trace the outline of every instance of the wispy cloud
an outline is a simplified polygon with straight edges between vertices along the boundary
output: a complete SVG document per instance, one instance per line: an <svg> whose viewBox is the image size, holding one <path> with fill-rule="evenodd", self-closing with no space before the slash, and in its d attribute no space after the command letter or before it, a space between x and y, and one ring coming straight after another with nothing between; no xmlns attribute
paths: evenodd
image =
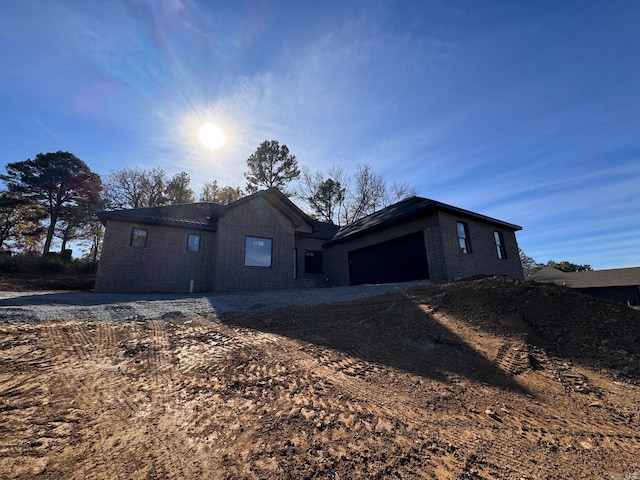
<svg viewBox="0 0 640 480"><path fill-rule="evenodd" d="M38 119L33 117L33 121L44 131L55 140L59 140L59 135L48 126Z"/></svg>
<svg viewBox="0 0 640 480"><path fill-rule="evenodd" d="M365 162L390 179L412 182L420 194L525 226L518 238L529 255L558 259L575 251L587 264L640 263L629 242L640 233L635 181L640 177L638 136L639 71L632 46L638 42L638 7L627 3L605 8L597 2L576 12L537 5L466 5L464 9L443 1L411 2L206 2L197 0L61 2L8 2L2 9L7 20L0 29L1 94L12 104L3 120L17 142L12 148L63 148L82 153L102 171L130 166L161 166L171 173L187 170L197 190L204 180L242 186L246 159L265 138L286 143L302 165L324 171L337 163L348 171ZM197 127L208 120L224 127L230 142L220 151L210 152L197 143Z"/></svg>

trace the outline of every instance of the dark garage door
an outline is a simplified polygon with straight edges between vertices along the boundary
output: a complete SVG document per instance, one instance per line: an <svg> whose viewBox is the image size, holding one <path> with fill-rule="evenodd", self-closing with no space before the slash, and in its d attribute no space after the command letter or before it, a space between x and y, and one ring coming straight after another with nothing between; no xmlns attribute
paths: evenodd
<svg viewBox="0 0 640 480"><path fill-rule="evenodd" d="M422 231L385 242L349 252L349 263L350 285L369 283L389 283L415 280L428 278L428 270L424 238Z"/></svg>

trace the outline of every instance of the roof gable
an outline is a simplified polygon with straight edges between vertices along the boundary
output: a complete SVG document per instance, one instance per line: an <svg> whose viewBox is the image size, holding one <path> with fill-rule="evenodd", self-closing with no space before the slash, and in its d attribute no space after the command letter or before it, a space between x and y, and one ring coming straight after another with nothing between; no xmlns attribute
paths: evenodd
<svg viewBox="0 0 640 480"><path fill-rule="evenodd" d="M265 201L290 221L292 225L298 232L307 233L312 233L314 230L314 223L310 217L301 210L287 197L274 187L242 198L227 205L225 211L259 199Z"/></svg>

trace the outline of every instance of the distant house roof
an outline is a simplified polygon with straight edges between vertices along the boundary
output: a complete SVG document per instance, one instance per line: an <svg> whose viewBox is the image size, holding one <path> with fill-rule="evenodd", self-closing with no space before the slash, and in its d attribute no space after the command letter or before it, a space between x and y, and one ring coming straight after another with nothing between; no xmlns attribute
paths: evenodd
<svg viewBox="0 0 640 480"><path fill-rule="evenodd" d="M559 285L563 285L572 288L594 288L611 287L634 286L640 286L640 267L588 271L580 272L564 272L553 267L545 267L529 277L538 283L553 283Z"/></svg>
<svg viewBox="0 0 640 480"><path fill-rule="evenodd" d="M261 191L226 205L206 202L120 210L106 211L101 212L97 215L103 223L109 220L122 222L187 228L211 231L216 231L218 219L231 209L259 197L262 198L288 218L296 228L303 224L307 226L300 231L313 238L331 239L338 229L335 225L311 219L285 196L275 189L270 189Z"/></svg>
<svg viewBox="0 0 640 480"><path fill-rule="evenodd" d="M456 207L422 197L413 196L399 202L358 220L341 228L333 238L326 244L330 245L351 239L394 224L433 211L442 211L492 224L498 227L514 231L521 230L522 227Z"/></svg>

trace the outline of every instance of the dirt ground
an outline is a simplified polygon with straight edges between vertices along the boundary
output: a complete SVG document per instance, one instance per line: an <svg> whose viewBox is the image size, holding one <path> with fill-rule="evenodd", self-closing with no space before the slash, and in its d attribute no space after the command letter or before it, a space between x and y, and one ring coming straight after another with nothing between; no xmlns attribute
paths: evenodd
<svg viewBox="0 0 640 480"><path fill-rule="evenodd" d="M422 285L382 296L338 304L194 317L175 314L166 318L100 322L69 319L41 322L9 321L0 324L0 479L294 479L427 478L450 479L554 479L559 478L640 479L640 312L624 306L587 297L559 287L491 278L440 285Z"/></svg>

